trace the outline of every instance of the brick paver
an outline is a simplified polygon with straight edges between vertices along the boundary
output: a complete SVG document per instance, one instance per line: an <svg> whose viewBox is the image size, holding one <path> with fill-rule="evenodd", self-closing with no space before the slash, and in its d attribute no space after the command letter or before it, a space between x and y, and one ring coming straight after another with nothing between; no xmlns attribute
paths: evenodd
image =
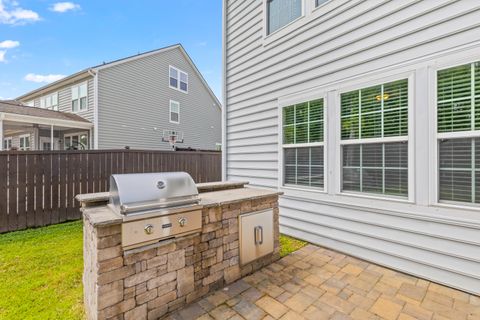
<svg viewBox="0 0 480 320"><path fill-rule="evenodd" d="M264 320L279 319L384 319L401 320L422 319L426 320L441 319L462 319L469 320L480 319L480 297L476 296L395 271L329 250L312 245L308 245L271 265L230 285L191 305L168 316L167 319L185 320L198 319L223 319L227 320L246 319Z"/></svg>

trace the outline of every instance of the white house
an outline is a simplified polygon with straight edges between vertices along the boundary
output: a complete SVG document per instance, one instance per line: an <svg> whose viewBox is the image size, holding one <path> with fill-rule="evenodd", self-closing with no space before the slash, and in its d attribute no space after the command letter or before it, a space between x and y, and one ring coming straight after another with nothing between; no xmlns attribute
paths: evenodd
<svg viewBox="0 0 480 320"><path fill-rule="evenodd" d="M224 177L228 180L249 180L252 185L284 191L280 202L281 232L367 260L476 294L480 293L480 126L480 2L473 0L248 0L224 0L224 161Z"/></svg>

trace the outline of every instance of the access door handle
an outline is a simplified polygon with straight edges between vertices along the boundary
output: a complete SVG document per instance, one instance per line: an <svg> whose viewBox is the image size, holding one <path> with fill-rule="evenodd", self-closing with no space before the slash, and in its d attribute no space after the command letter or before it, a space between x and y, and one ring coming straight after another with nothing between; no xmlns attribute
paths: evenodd
<svg viewBox="0 0 480 320"><path fill-rule="evenodd" d="M262 245L263 243L263 227L261 226L256 226L254 229L254 237L255 245Z"/></svg>

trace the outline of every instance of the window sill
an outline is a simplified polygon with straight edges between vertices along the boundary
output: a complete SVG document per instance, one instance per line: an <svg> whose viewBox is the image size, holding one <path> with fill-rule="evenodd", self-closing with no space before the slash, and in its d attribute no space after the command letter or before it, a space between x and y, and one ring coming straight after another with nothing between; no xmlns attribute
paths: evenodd
<svg viewBox="0 0 480 320"><path fill-rule="evenodd" d="M169 88L183 93L186 94L188 94L188 90L186 91L180 89L169 85Z"/></svg>
<svg viewBox="0 0 480 320"><path fill-rule="evenodd" d="M75 111L71 110L70 112L74 114L79 114L83 112L87 112L89 109L88 108L86 109Z"/></svg>
<svg viewBox="0 0 480 320"><path fill-rule="evenodd" d="M322 11L322 9L324 9L326 5L327 5L332 1L331 0L327 1L319 5L314 8L313 7L312 14L316 14L318 11ZM314 5L315 3L317 1L314 1Z"/></svg>
<svg viewBox="0 0 480 320"><path fill-rule="evenodd" d="M283 185L279 188L282 190L291 190L304 192L309 193L319 193L324 194L326 193L325 188L319 188L303 186L285 185Z"/></svg>
<svg viewBox="0 0 480 320"><path fill-rule="evenodd" d="M339 193L336 195L342 196L367 199L373 200L390 201L401 203L412 204L414 204L414 202L405 197L396 196L380 195L368 193L345 192L344 192L343 191Z"/></svg>
<svg viewBox="0 0 480 320"><path fill-rule="evenodd" d="M478 204L470 204L472 205L465 204L458 202L437 202L433 204L432 203L432 207L443 208L449 209L466 210L477 213L480 211L480 205Z"/></svg>

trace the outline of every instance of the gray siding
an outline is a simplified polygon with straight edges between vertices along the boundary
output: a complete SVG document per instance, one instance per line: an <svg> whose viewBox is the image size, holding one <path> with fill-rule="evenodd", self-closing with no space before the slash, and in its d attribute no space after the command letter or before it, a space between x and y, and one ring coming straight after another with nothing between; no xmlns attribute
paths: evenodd
<svg viewBox="0 0 480 320"><path fill-rule="evenodd" d="M98 100L99 108L98 117L99 149L121 148L128 146L137 149L149 149L170 150L169 144L161 141L163 129L179 130L184 132L184 143L177 146L214 150L215 144L221 142L221 110L183 54L179 49L174 49L144 57L103 69L98 70ZM189 77L189 83L188 94L169 88L169 64L188 73ZM180 124L169 123L169 100L174 100L180 103Z"/></svg>
<svg viewBox="0 0 480 320"><path fill-rule="evenodd" d="M478 257L480 241L480 214L477 209L466 210L429 206L429 169L429 142L426 121L435 121L427 118L415 119L415 129L418 135L415 142L416 191L413 203L400 203L391 201L349 197L336 192L340 161L335 152L327 154L328 188L326 193L292 192L279 187L278 175L279 156L278 99L305 90L338 85L347 79L367 77L377 72L380 80L382 70L395 67L402 71L408 66L480 41L480 2L473 0L412 0L398 1L376 0L333 0L292 24L288 30L263 38L263 1L225 0L225 39L226 146L226 179L231 180L249 180L254 187L281 188L285 193L281 200L281 228L283 232L356 256L472 292L480 293L480 261ZM417 80L415 102L428 103L428 86ZM427 65L416 69L416 79L429 83ZM334 92L328 96L327 107L337 106ZM329 133L335 133L335 116L327 122ZM335 111L329 111L329 115L336 115Z"/></svg>
<svg viewBox="0 0 480 320"><path fill-rule="evenodd" d="M64 85L60 88L56 90L52 90L45 94L41 95L35 96L34 101L34 106L40 108L40 100L42 96L46 96L56 92L58 92L58 100L59 106L58 111L67 112L72 113L71 100L71 87L88 81L88 108L87 110L76 113L80 116L92 122L93 124L94 118L94 84L93 77L89 77L80 81L73 82L69 82ZM30 101L33 99L24 99L22 102L27 103L25 102Z"/></svg>

